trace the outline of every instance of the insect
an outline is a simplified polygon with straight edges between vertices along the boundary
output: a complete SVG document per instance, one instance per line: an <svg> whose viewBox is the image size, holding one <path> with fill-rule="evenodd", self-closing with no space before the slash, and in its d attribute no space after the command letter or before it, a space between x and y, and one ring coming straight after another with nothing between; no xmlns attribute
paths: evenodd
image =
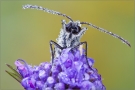
<svg viewBox="0 0 135 90"><path fill-rule="evenodd" d="M87 29L86 27L82 27L80 26L85 24L98 30L105 33L110 35L114 37L119 39L120 40L124 43L128 45L130 48L131 46L129 42L118 35L115 34L104 29L99 27L87 22L74 21L71 19L72 18L68 16L59 12L52 10L50 10L46 8L44 8L40 6L35 5L31 5L27 4L28 5L24 5L23 8L24 9L28 9L26 8L41 10L45 12L46 12L56 15L62 16L67 18L68 20L69 18L69 22L67 24L65 20L62 20L62 28L60 32L60 34L56 40L57 40L57 44L56 42L51 40L50 43L50 48L52 56L52 64L54 59L54 58L59 56L60 55L62 50L66 48L76 48L83 44L85 44L85 48L86 52L85 50L86 53L85 54L87 59L87 44L86 40L85 42L80 42L80 39L86 31ZM54 45L55 46L54 51L52 45ZM88 61L87 62L88 64Z"/></svg>

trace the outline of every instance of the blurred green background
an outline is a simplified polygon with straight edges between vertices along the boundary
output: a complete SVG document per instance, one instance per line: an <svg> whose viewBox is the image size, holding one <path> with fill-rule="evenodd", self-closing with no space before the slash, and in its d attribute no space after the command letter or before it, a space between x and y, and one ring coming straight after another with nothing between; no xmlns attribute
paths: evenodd
<svg viewBox="0 0 135 90"><path fill-rule="evenodd" d="M1 33L0 31L1 37L1 52L0 61L1 61L0 65L1 73L0 81L1 87L0 85L0 90L23 90L22 86L5 72L5 70L9 70L5 63L12 65L14 65L14 61L20 58L26 60L29 64L36 65L40 64L41 62L50 61L51 55L50 57L49 42L51 40L56 40L57 37L61 28L61 20L67 18L46 13L42 11L35 10L29 9L23 10L22 5L26 4L30 4L42 6L51 9L61 12L70 16L74 20L78 20L83 21L90 22L98 26L106 29L121 36L130 42L132 47L131 48L120 42L121 41L106 34L102 33L97 30L87 26L89 30L87 30L86 34L82 37L81 41L88 41L88 56L93 58L95 61L94 67L98 69L98 73L102 75L104 85L106 86L107 90L135 90L134 75L135 77L134 70L134 40L134 31L135 27L134 26L135 22L134 5L134 1L32 1L1 1Z"/></svg>

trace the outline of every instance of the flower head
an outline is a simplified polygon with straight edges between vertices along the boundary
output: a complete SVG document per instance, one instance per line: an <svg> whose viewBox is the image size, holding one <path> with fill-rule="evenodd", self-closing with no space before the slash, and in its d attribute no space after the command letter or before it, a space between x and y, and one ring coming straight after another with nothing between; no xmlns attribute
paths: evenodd
<svg viewBox="0 0 135 90"><path fill-rule="evenodd" d="M93 67L94 61L92 58L89 58L84 55L84 50L80 54L80 50L79 49L75 49L67 48L68 49L64 49L59 57L54 59L54 63L53 64L46 62L41 63L39 66L33 66L29 65L23 60L19 59L15 61L15 66L16 64L17 71L22 78L21 77L21 82L20 82L25 89L28 90L66 90L64 89L71 90L75 89L80 90L106 90L105 86L103 84L101 79L101 75L99 75L97 69L96 69ZM23 65L22 63L23 61Z"/></svg>

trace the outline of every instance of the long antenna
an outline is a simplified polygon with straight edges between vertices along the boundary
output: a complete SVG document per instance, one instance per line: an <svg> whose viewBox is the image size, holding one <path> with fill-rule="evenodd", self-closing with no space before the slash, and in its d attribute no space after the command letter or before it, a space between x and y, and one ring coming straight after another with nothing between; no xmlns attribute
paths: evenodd
<svg viewBox="0 0 135 90"><path fill-rule="evenodd" d="M130 43L126 40L120 36L111 32L108 31L104 29L99 27L87 22L80 22L80 24L85 24L90 26L100 31L108 34L114 37L119 39L120 40L124 43L128 45L130 47L131 47Z"/></svg>
<svg viewBox="0 0 135 90"><path fill-rule="evenodd" d="M23 5L23 9L27 9L28 8L32 9L43 10L45 12L50 13L55 15L59 15L67 18L71 21L73 22L74 21L70 18L72 17L70 17L65 14L63 14L59 12L52 10L47 9L49 8L44 8L40 6L27 4L25 5Z"/></svg>

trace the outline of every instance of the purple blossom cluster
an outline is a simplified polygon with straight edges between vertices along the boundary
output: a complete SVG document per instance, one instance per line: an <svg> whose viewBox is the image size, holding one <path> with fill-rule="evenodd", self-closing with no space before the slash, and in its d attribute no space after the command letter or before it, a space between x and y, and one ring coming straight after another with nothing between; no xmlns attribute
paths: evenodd
<svg viewBox="0 0 135 90"><path fill-rule="evenodd" d="M22 76L21 85L27 90L106 90L106 89L102 82L101 75L99 75L97 69L93 68L94 60L91 58L86 58L85 53L84 55L85 50L81 55L80 50L76 49L66 48L68 49L64 49L59 57L54 59L53 64L48 62L44 62L42 63L38 66L32 66L27 64L24 60L20 59L16 60L15 63L15 64L17 68L17 72ZM87 61L88 59L88 63Z"/></svg>

